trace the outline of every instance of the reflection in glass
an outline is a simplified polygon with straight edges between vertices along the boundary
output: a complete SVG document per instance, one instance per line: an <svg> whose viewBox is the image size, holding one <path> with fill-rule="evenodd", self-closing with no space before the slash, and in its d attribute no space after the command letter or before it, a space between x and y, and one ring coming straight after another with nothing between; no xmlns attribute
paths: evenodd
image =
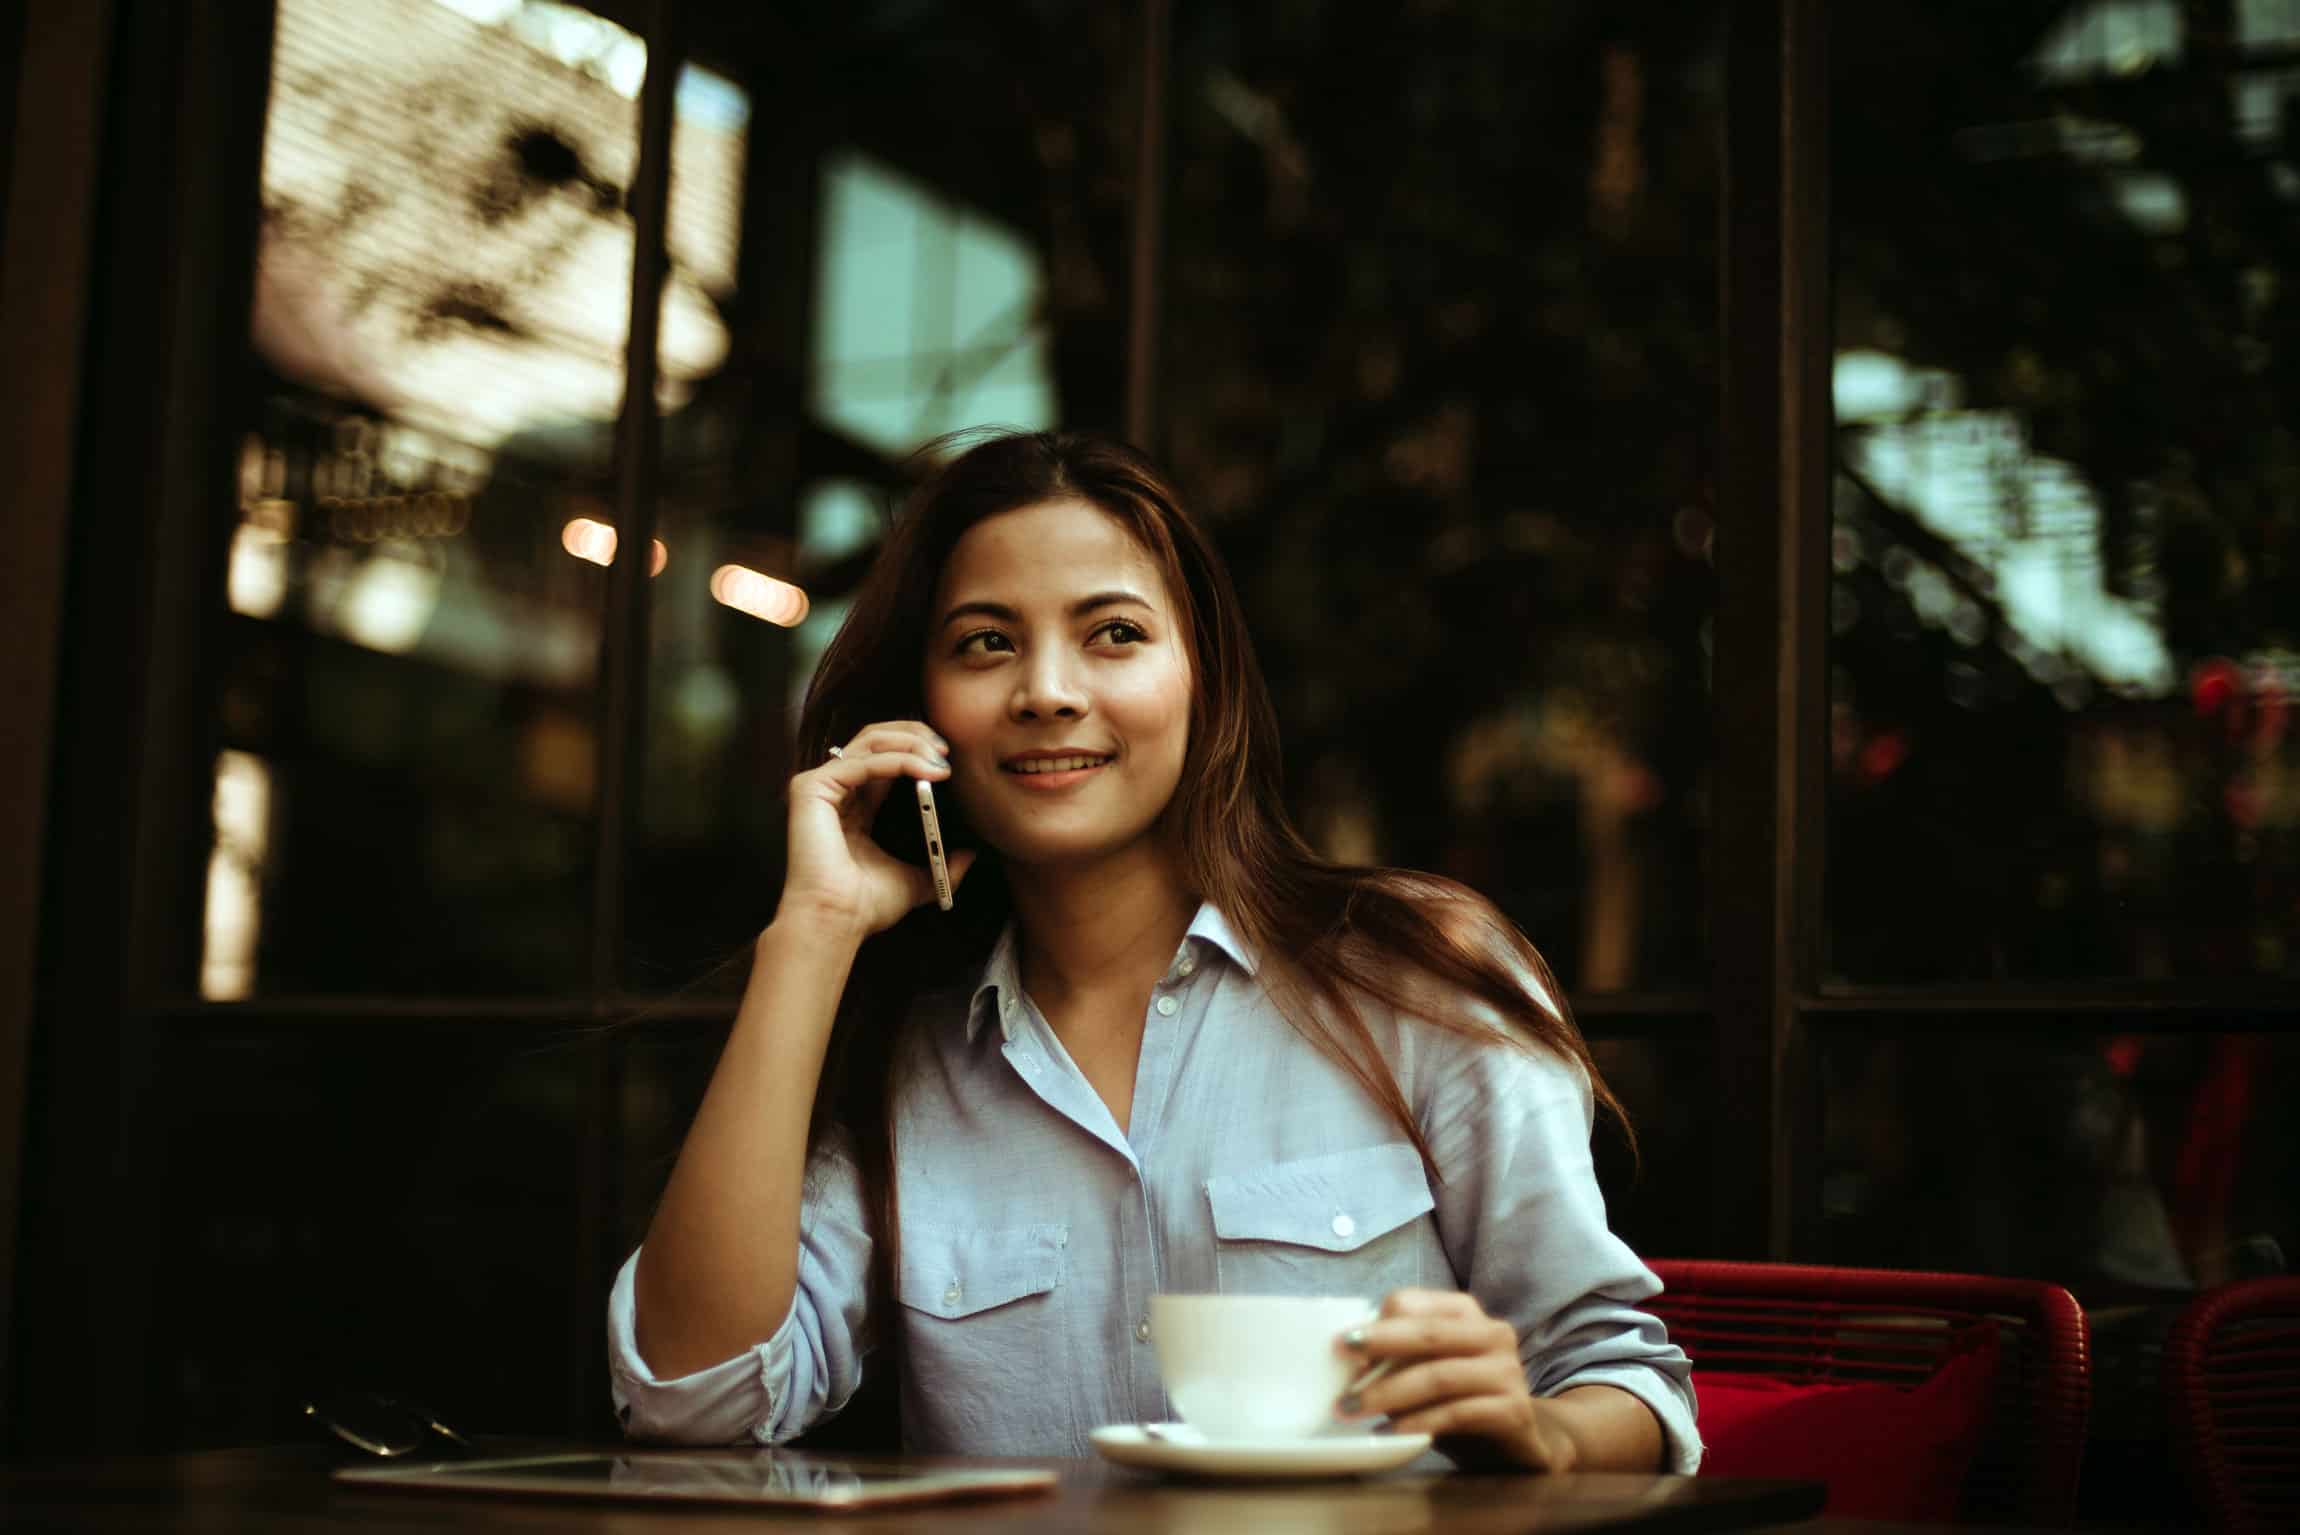
<svg viewBox="0 0 2300 1535"><path fill-rule="evenodd" d="M2058 1041L1934 1031L1920 1036L1851 1036L1827 1038L1820 1054L1825 1092L1821 1261L2034 1276L2069 1284L2082 1298L2189 1290L2285 1268L2300 1244L2300 1135L2289 1107L2300 1088L2300 1054L2289 1039L2258 1035L2119 1035Z"/></svg>
<svg viewBox="0 0 2300 1535"><path fill-rule="evenodd" d="M1377 17L1337 5L1206 6L1178 11L1162 420L1183 483L1198 495L1234 565L1277 697L1297 811L1328 854L1444 871L1486 891L1529 931L1569 986L1586 993L1690 984L1704 974L1702 847L1708 760L1707 624L1712 595L1718 78L1716 7L1394 7Z"/></svg>
<svg viewBox="0 0 2300 1535"><path fill-rule="evenodd" d="M244 1000L253 990L256 940L260 931L262 896L260 878L266 861L270 822L271 777L266 763L242 751L221 752L215 772L214 839L207 877L199 994L208 1001Z"/></svg>
<svg viewBox="0 0 2300 1535"><path fill-rule="evenodd" d="M427 0L289 0L280 7L263 169L265 224L254 327L258 348L273 367L308 388L359 397L393 419L488 448L544 424L612 421L618 406L633 243L623 205L636 163L636 96L644 75L644 44L617 26L570 5Z"/></svg>
<svg viewBox="0 0 2300 1535"><path fill-rule="evenodd" d="M611 466L634 246L626 193L635 170L644 44L618 26L571 5L487 0L283 0L278 16L263 165L263 228L251 329L257 391L248 404L225 596L230 610L217 705L225 743L201 988L211 996L313 991L556 991L583 977L593 817L598 610L605 579L592 544L612 545ZM251 855L221 814L238 762L259 763L269 785L269 833ZM666 327L667 351L695 371L712 361L706 321Z"/></svg>
<svg viewBox="0 0 2300 1535"><path fill-rule="evenodd" d="M630 984L646 991L739 983L749 941L771 915L780 876L790 726L807 681L878 541L907 456L932 436L966 426L1109 422L1115 387L1125 178L1117 170L1130 121L1109 105L1123 67L1109 16L1030 18L942 3L893 13L862 6L824 14L803 39L732 18L704 19L676 98L671 160L671 285L700 295L725 331L717 359L664 393L658 530L669 560L652 587L646 758L628 904Z"/></svg>
<svg viewBox="0 0 2300 1535"><path fill-rule="evenodd" d="M2055 9L2047 24L1917 4L1856 8L1834 22L1838 98L1865 104L1836 122L1837 260L1829 859L1830 969L1851 981L2300 976L2300 746L2289 718L2300 673L2300 560L2293 555L2300 457L2290 286L2300 203L2300 158L2287 131L2300 15L2282 4L2233 7L2227 48L2197 48L2182 7L2105 1Z"/></svg>
<svg viewBox="0 0 2300 1535"><path fill-rule="evenodd" d="M893 456L943 432L985 424L1035 428L1053 424L1054 401L1045 327L1045 264L1018 233L864 154L843 150L825 161L811 407L822 420Z"/></svg>

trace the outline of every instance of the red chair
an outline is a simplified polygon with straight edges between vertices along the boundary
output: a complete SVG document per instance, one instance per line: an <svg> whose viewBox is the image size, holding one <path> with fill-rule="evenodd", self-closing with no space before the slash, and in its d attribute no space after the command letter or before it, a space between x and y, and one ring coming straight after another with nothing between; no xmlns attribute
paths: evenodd
<svg viewBox="0 0 2300 1535"><path fill-rule="evenodd" d="M1697 1388L1704 1371L1764 1376L1801 1386L1873 1383L1913 1386L1928 1380L1976 1325L1994 1323L1996 1361L1982 1428L1955 1504L1965 1522L2067 1526L2074 1518L2090 1395L2088 1336L2084 1315L2065 1288L2037 1281L1964 1275L1750 1263L1659 1259L1649 1265L1665 1283L1665 1292L1648 1304L1693 1361ZM1825 1479L1834 1468L1817 1464L1808 1474Z"/></svg>
<svg viewBox="0 0 2300 1535"><path fill-rule="evenodd" d="M2240 1281L2205 1294L2189 1304L2167 1332L2160 1369L2174 1458L2202 1508L2218 1528L2239 1531L2300 1530L2300 1275Z"/></svg>

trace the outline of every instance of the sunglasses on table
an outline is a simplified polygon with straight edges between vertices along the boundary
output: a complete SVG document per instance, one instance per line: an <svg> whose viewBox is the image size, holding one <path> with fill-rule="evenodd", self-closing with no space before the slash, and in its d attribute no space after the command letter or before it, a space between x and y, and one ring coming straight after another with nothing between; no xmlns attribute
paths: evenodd
<svg viewBox="0 0 2300 1535"><path fill-rule="evenodd" d="M422 1405L404 1397L367 1392L343 1392L318 1397L305 1405L306 1417L355 1448L377 1457L394 1458L422 1452L441 1458L453 1458L471 1452L469 1441Z"/></svg>

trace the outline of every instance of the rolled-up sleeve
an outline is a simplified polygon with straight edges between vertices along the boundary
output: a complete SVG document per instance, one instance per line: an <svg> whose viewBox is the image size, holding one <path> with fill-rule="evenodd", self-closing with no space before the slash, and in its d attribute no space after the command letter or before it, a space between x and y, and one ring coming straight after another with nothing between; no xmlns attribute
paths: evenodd
<svg viewBox="0 0 2300 1535"><path fill-rule="evenodd" d="M1574 1387L1601 1383L1632 1393L1652 1410L1664 1433L1667 1469L1691 1475L1702 1458L1688 1358L1641 1303L1661 1292L1661 1282L1610 1229L1590 1155L1593 1102L1586 1079L1576 1067L1545 1049L1431 1032L1417 1042L1431 1069L1421 1101L1422 1119L1446 1185L1435 1191L1440 1236L1455 1272L1488 1313L1515 1326L1532 1392L1549 1397Z"/></svg>
<svg viewBox="0 0 2300 1535"><path fill-rule="evenodd" d="M870 1240L863 1222L860 1179L850 1159L834 1151L819 1155L810 1166L802 1208L797 1283L791 1310L773 1335L733 1358L679 1377L662 1379L648 1365L637 1347L635 1311L636 1251L619 1270L608 1297L608 1351L613 1402L626 1433L635 1438L691 1444L782 1444L843 1408L861 1381Z"/></svg>

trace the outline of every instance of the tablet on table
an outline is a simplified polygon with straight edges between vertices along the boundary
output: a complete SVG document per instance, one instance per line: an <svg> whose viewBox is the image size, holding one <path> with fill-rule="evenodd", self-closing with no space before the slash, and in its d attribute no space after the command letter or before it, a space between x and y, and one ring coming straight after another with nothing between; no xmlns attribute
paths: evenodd
<svg viewBox="0 0 2300 1535"><path fill-rule="evenodd" d="M1041 1468L956 1468L894 1459L863 1461L785 1451L732 1449L709 1451L596 1451L344 1468L333 1473L339 1481L365 1487L400 1487L426 1490L849 1509L926 1501L1045 1493L1057 1484L1056 1472Z"/></svg>

